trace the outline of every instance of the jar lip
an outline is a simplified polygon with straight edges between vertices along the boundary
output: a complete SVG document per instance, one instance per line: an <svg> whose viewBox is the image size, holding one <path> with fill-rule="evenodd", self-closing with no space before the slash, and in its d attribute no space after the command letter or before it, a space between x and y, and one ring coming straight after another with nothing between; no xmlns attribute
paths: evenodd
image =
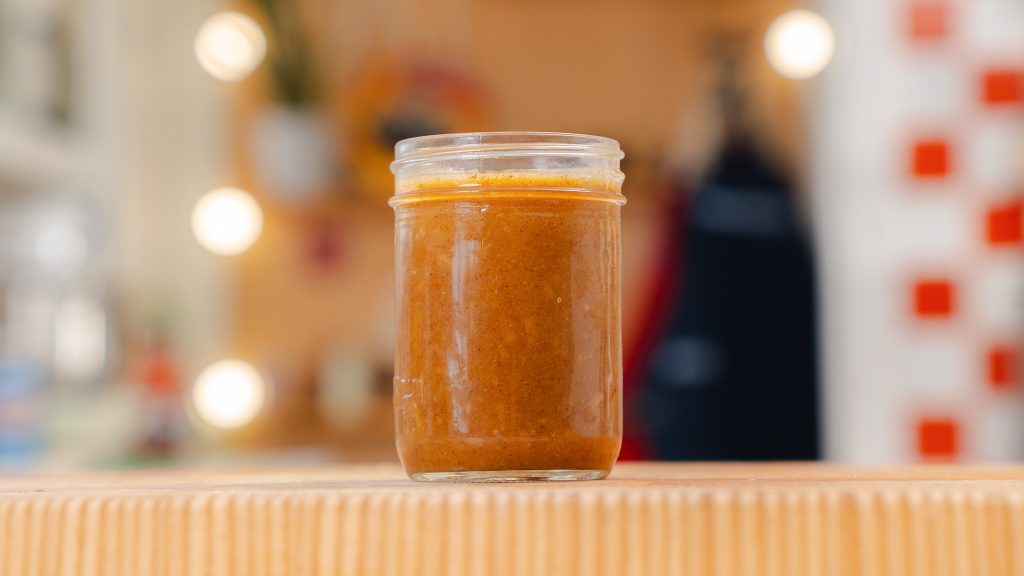
<svg viewBox="0 0 1024 576"><path fill-rule="evenodd" d="M391 165L391 170L394 174L404 165L427 159L434 160L457 156L464 157L497 157L527 154L550 155L573 155L600 156L618 160L624 157L618 141L606 137L573 133L526 131L505 131L440 134L409 138L398 142L395 147L395 160Z"/></svg>

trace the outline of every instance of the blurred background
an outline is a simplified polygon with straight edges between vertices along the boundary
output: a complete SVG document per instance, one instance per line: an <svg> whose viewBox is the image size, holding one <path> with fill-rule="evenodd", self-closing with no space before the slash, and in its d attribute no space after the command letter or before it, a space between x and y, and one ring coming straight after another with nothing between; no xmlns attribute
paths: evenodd
<svg viewBox="0 0 1024 576"><path fill-rule="evenodd" d="M1024 4L1017 0L822 0L810 6L782 0L194 0L0 0L0 469L165 466L253 466L394 460L390 395L393 334L391 161L396 140L422 134L487 130L536 130L592 133L617 138L625 151L624 267L625 459L826 459L858 463L1009 461L1024 458L1024 406L1018 389L1024 283Z"/></svg>

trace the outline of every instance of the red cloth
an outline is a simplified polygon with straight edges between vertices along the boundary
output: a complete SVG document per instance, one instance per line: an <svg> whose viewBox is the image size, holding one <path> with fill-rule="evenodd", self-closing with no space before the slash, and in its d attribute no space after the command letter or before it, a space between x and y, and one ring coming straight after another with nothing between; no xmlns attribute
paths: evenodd
<svg viewBox="0 0 1024 576"><path fill-rule="evenodd" d="M652 452L637 405L637 401L650 355L662 334L680 297L679 293L684 253L684 238L683 229L687 207L685 202L686 194L678 190L670 194L661 213L662 217L660 238L657 246L658 256L653 260L655 265L645 273L651 276L632 342L626 344L624 352L624 379L623 383L624 411L623 441L619 460L651 460Z"/></svg>

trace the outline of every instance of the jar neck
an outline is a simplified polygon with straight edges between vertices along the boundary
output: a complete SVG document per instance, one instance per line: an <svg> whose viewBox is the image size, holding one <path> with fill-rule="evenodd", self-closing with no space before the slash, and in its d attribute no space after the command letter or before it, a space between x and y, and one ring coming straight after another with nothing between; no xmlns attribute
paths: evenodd
<svg viewBox="0 0 1024 576"><path fill-rule="evenodd" d="M601 201L622 205L627 201L620 191L622 180L586 173L499 172L470 174L441 174L412 178L396 178L396 193L389 202L393 206L414 202L437 200L489 200L501 198L522 198Z"/></svg>
<svg viewBox="0 0 1024 576"><path fill-rule="evenodd" d="M514 193L518 191L546 191L577 195L614 196L616 200L624 201L620 192L623 176L618 166L623 155L616 141L602 137L572 134L528 132L493 132L429 136L405 140L396 144L396 160L390 165L396 179L396 198L418 194Z"/></svg>

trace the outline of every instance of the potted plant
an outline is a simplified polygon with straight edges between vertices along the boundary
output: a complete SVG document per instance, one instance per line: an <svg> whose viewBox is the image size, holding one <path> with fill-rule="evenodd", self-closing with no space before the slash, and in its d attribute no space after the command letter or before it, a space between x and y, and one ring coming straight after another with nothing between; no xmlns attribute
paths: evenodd
<svg viewBox="0 0 1024 576"><path fill-rule="evenodd" d="M284 204L301 205L318 197L331 185L335 175L335 143L330 124L322 107L321 86L317 64L308 33L302 23L295 4L286 0L251 0L262 12L267 23L270 46L268 65L275 101L261 111L252 126L251 141L255 177L267 196Z"/></svg>

